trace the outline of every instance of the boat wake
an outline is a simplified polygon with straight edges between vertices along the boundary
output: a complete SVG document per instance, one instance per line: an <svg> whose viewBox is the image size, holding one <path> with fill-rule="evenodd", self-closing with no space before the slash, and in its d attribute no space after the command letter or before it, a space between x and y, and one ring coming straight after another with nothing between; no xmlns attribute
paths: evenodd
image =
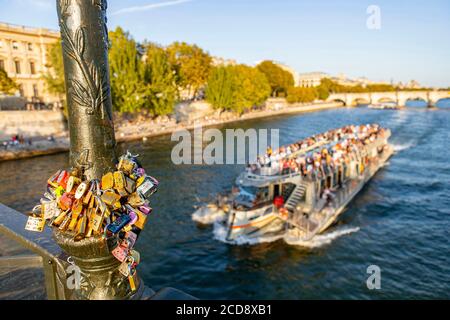
<svg viewBox="0 0 450 320"><path fill-rule="evenodd" d="M205 206L199 209L192 215L192 219L197 222L204 224L213 224L213 238L221 242L233 245L253 245L281 240L290 245L311 248L317 248L331 243L338 238L357 232L361 229L358 227L341 227L325 233L317 235L310 241L301 241L296 237L287 231L283 234L260 236L262 237L254 237L240 236L231 241L227 240L227 229L223 222L225 214L222 210L217 210L222 212L221 216L216 210L207 210Z"/></svg>
<svg viewBox="0 0 450 320"><path fill-rule="evenodd" d="M342 236L351 234L359 231L361 229L358 227L341 227L331 231L317 235L311 240L306 242L297 240L293 237L289 237L289 235L284 236L284 241L290 245L294 245L311 248L317 248L331 243L338 238L342 237Z"/></svg>
<svg viewBox="0 0 450 320"><path fill-rule="evenodd" d="M407 143L401 144L392 143L393 148L395 152L398 152L409 149L416 146L416 144L412 142Z"/></svg>
<svg viewBox="0 0 450 320"><path fill-rule="evenodd" d="M212 224L219 221L223 221L224 220L226 216L225 212L221 209L214 205L205 205L207 206L202 206L195 211L192 215L192 219L196 222L202 224Z"/></svg>

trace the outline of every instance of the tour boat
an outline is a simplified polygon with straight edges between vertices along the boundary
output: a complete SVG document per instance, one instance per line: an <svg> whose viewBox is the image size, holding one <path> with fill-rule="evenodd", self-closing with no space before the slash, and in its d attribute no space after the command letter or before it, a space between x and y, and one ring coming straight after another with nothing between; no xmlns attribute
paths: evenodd
<svg viewBox="0 0 450 320"><path fill-rule="evenodd" d="M332 225L347 205L371 178L386 162L393 153L393 148L388 142L391 132L376 124L356 126L348 126L311 137L286 147L281 147L276 154L264 158L271 160L269 166L267 161L262 164L254 164L239 175L231 193L216 202L200 208L193 216L194 220L207 223L211 222L204 218L211 211L216 218L222 214L219 223L226 228L226 240L232 242L244 239L271 237L281 235L300 241L309 241ZM273 161L284 164L274 166ZM288 162L292 166L285 166Z"/></svg>

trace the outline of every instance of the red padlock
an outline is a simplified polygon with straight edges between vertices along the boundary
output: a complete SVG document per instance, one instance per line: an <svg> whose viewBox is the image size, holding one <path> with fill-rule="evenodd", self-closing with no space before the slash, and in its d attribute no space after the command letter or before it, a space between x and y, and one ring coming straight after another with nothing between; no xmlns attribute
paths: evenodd
<svg viewBox="0 0 450 320"><path fill-rule="evenodd" d="M65 190L67 187L67 183L70 175L68 171L63 170L61 172L56 180L59 186L63 187Z"/></svg>
<svg viewBox="0 0 450 320"><path fill-rule="evenodd" d="M59 198L58 203L61 210L65 211L72 207L73 202L74 200L74 196L73 194L65 193Z"/></svg>
<svg viewBox="0 0 450 320"><path fill-rule="evenodd" d="M58 186L57 180L62 171L60 170L57 171L57 172L50 177L49 178L47 181L48 185L53 186L51 187L57 188Z"/></svg>

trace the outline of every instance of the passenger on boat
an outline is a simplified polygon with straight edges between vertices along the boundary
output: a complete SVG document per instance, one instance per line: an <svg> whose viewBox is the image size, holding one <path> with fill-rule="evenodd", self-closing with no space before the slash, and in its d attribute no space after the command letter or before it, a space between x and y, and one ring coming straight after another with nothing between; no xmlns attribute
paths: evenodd
<svg viewBox="0 0 450 320"><path fill-rule="evenodd" d="M330 206L331 205L333 200L334 200L335 196L329 188L326 188L323 192L322 198L325 199L326 203L326 206Z"/></svg>
<svg viewBox="0 0 450 320"><path fill-rule="evenodd" d="M274 172L280 171L284 174L300 171L304 175L310 174L314 176L318 176L326 174L329 170L333 170L340 163L349 161L349 154L353 159L353 153L356 153L358 159L360 158L359 153L365 145L369 144L375 141L378 137L383 135L385 131L377 124L356 126L352 125L337 129L331 130L325 133L313 136L292 144L285 147L281 147L277 150L273 150L269 147L265 155L258 158L256 169L267 166L271 168ZM331 142L337 142L337 144L331 147L322 149L321 152L314 152L312 161L309 156L306 160L301 156L295 160L288 158L296 151L305 149L313 145L318 142L328 143ZM344 139L343 135L348 135Z"/></svg>
<svg viewBox="0 0 450 320"><path fill-rule="evenodd" d="M280 195L279 195L275 197L273 201L274 206L278 209L281 209L279 208L283 207L284 203L284 198Z"/></svg>

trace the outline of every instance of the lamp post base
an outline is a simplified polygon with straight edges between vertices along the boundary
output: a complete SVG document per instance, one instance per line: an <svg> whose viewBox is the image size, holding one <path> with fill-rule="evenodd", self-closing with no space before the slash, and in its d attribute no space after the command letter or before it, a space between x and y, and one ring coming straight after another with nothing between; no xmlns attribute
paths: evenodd
<svg viewBox="0 0 450 320"><path fill-rule="evenodd" d="M65 288L70 293L68 298L75 300L138 300L154 293L151 289L145 287L143 281L136 275L136 290L132 291L127 277L121 274L119 271L120 262L112 255L109 248L115 247L117 242L117 237L106 239L99 237L86 238L80 241L75 242L72 234L54 229L53 237L57 243L70 258L70 262L74 267L70 270L71 274L66 273L59 275L61 282L65 284Z"/></svg>

